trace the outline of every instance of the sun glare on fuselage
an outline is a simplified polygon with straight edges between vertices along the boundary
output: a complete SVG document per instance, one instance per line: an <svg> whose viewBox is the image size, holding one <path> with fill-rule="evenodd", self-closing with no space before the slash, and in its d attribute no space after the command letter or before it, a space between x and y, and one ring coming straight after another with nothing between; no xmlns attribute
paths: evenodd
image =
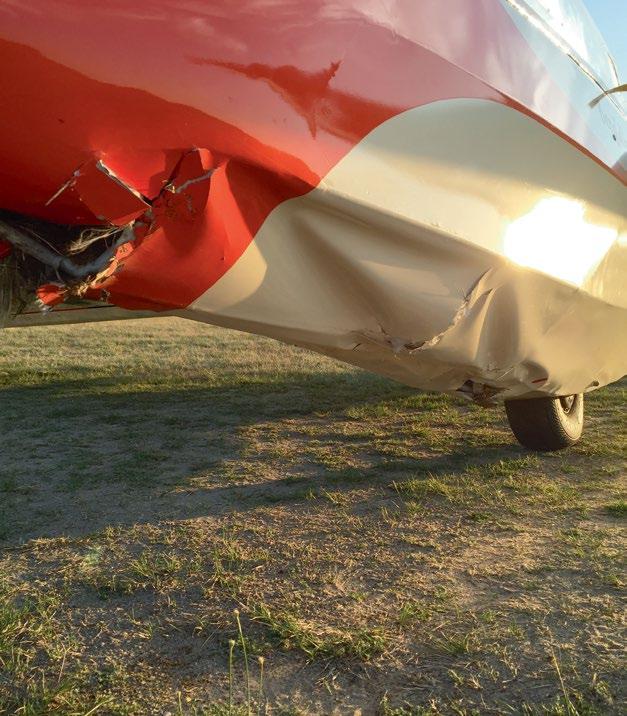
<svg viewBox="0 0 627 716"><path fill-rule="evenodd" d="M618 230L586 222L584 206L579 202L561 197L552 197L541 200L530 212L511 223L504 238L504 253L511 260L519 265L535 269L580 287L599 264L617 238Z"/></svg>

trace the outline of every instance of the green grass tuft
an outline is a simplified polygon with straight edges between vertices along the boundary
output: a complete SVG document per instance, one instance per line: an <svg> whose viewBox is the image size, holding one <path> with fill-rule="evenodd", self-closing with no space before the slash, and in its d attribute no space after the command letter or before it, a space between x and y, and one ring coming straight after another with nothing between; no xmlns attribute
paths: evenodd
<svg viewBox="0 0 627 716"><path fill-rule="evenodd" d="M605 506L605 512L613 517L620 518L625 518L627 515L627 501L621 500Z"/></svg>
<svg viewBox="0 0 627 716"><path fill-rule="evenodd" d="M335 659L352 658L362 661L369 661L383 652L386 645L385 635L378 629L329 630L331 629L318 630L304 623L288 611L272 611L268 606L261 604L254 610L252 618L257 622L268 627L270 636L277 640L281 647L286 650L297 649L303 652L310 660L331 658Z"/></svg>

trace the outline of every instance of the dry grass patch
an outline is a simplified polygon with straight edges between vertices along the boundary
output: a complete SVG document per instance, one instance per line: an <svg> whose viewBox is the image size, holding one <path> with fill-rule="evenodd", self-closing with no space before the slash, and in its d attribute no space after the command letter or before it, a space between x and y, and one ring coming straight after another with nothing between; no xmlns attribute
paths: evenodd
<svg viewBox="0 0 627 716"><path fill-rule="evenodd" d="M361 713L393 716L488 713L569 716L624 712L623 656L624 640L625 468L624 385L616 385L589 397L587 438L577 449L556 455L531 456L514 444L501 411L486 411L445 396L424 394L301 351L264 340L170 319L144 322L5 332L0 347L0 419L12 429L4 431L0 490L0 714L19 714L196 715Z"/></svg>

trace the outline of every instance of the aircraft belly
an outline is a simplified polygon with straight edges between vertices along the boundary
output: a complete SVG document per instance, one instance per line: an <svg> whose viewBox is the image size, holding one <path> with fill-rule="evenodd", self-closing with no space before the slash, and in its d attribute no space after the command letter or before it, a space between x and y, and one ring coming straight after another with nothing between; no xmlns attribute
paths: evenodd
<svg viewBox="0 0 627 716"><path fill-rule="evenodd" d="M599 165L570 144L520 112L494 102L464 99L441 101L402 113L375 129L308 194L282 203L271 213L237 264L183 313L188 317L260 333L304 346L418 387L469 393L479 401L530 394L569 394L588 390L618 379L627 371L627 294L622 277L627 266L626 189Z"/></svg>

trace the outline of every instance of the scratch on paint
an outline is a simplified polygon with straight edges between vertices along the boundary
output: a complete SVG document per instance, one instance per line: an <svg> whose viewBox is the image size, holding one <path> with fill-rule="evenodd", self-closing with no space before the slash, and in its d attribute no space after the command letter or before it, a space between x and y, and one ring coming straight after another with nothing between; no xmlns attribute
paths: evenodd
<svg viewBox="0 0 627 716"><path fill-rule="evenodd" d="M174 189L175 193L181 193L191 185L210 179L215 171L216 170L212 168L204 174L200 176L186 181L180 186Z"/></svg>

